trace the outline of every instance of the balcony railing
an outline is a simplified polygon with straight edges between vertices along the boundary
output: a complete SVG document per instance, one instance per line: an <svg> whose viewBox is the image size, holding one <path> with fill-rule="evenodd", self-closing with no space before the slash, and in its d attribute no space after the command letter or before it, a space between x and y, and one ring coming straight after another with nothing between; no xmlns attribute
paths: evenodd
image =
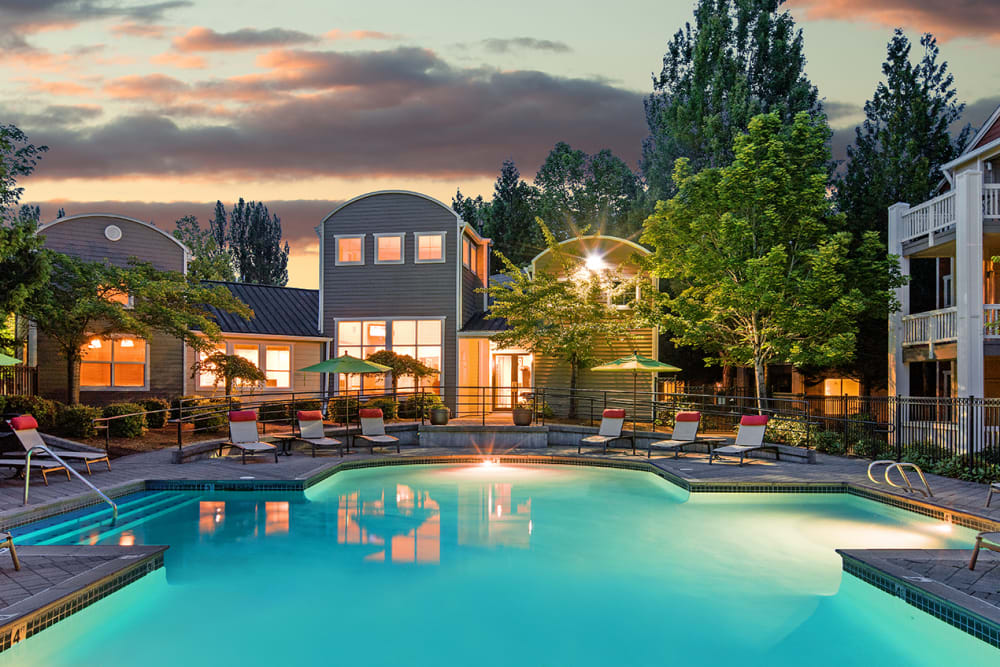
<svg viewBox="0 0 1000 667"><path fill-rule="evenodd" d="M938 233L943 231L955 224L955 192L951 191L925 202L912 208L902 216L902 229L901 240L905 242L924 235Z"/></svg>
<svg viewBox="0 0 1000 667"><path fill-rule="evenodd" d="M985 304L983 307L983 317L984 337L990 339L996 339L1000 338L1000 304Z"/></svg>
<svg viewBox="0 0 1000 667"><path fill-rule="evenodd" d="M983 213L984 219L988 219L993 220L1000 219L1000 184L983 184Z"/></svg>
<svg viewBox="0 0 1000 667"><path fill-rule="evenodd" d="M903 316L902 320L903 328L903 345L932 345L957 339L957 307L941 309Z"/></svg>

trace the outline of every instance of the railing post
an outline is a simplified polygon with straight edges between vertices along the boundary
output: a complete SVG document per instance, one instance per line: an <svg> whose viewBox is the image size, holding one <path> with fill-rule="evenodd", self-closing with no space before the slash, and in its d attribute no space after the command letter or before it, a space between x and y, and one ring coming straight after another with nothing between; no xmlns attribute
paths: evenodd
<svg viewBox="0 0 1000 667"><path fill-rule="evenodd" d="M184 398L178 399L178 407L177 430L177 441L178 449L182 449L183 444L182 435Z"/></svg>
<svg viewBox="0 0 1000 667"><path fill-rule="evenodd" d="M110 453L110 422L105 420L105 453L108 454Z"/></svg>
<svg viewBox="0 0 1000 667"><path fill-rule="evenodd" d="M975 403L976 399L974 395L970 395L968 399L967 419L968 424L967 458L970 471L974 470L975 466L974 448L975 434Z"/></svg>
<svg viewBox="0 0 1000 667"><path fill-rule="evenodd" d="M901 396L897 393L894 414L894 422L893 427L897 462L901 461L902 457L902 412L903 408Z"/></svg>
<svg viewBox="0 0 1000 667"><path fill-rule="evenodd" d="M481 422L483 426L485 426L486 406L486 402L485 398L486 394L485 387L480 388L481 397L480 401L481 407Z"/></svg>
<svg viewBox="0 0 1000 667"><path fill-rule="evenodd" d="M588 398L590 398L590 411L589 426L593 428L594 422L594 401L592 396Z"/></svg>

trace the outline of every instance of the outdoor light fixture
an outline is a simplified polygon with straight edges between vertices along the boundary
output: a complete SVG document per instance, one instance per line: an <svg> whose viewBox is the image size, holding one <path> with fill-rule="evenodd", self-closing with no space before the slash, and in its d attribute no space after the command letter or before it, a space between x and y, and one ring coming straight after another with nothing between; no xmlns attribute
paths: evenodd
<svg viewBox="0 0 1000 667"><path fill-rule="evenodd" d="M126 338L122 340L121 345L124 348L130 348L134 347L134 341L130 338Z"/></svg>
<svg viewBox="0 0 1000 667"><path fill-rule="evenodd" d="M607 268L607 265L602 256L595 254L587 255L585 262L586 269L592 272L599 272Z"/></svg>
<svg viewBox="0 0 1000 667"><path fill-rule="evenodd" d="M89 346L92 349L99 349L103 346L100 340L101 339L95 338L90 341Z"/></svg>

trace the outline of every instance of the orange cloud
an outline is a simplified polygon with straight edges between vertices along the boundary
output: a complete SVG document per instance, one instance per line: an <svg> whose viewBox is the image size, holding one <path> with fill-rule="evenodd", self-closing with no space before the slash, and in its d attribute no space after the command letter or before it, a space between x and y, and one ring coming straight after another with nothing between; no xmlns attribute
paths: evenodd
<svg viewBox="0 0 1000 667"><path fill-rule="evenodd" d="M801 18L808 20L833 20L866 22L888 27L903 26L923 32L931 32L941 41L962 37L1000 39L1000 4L995 0L965 0L961 2L943 2L939 0L788 0L787 7L802 9Z"/></svg>
<svg viewBox="0 0 1000 667"><path fill-rule="evenodd" d="M144 76L131 75L114 79L103 86L103 92L114 98L121 99L146 99L163 103L169 103L188 90L189 86L180 80L161 74L153 74Z"/></svg>
<svg viewBox="0 0 1000 667"><path fill-rule="evenodd" d="M200 56L190 55L168 51L151 57L150 61L155 64L170 66L182 69L204 69L206 66L206 60Z"/></svg>
<svg viewBox="0 0 1000 667"><path fill-rule="evenodd" d="M206 27L194 26L187 33L172 40L175 51L184 53L212 51L233 51L318 42L315 36L300 31L275 28L260 30L252 28L246 28L222 34Z"/></svg>
<svg viewBox="0 0 1000 667"><path fill-rule="evenodd" d="M63 96L80 96L92 94L92 89L75 82L65 81L46 81L36 78L28 79L29 88L34 91Z"/></svg>
<svg viewBox="0 0 1000 667"><path fill-rule="evenodd" d="M397 40L402 39L402 35L381 32L369 30L355 30L347 32L338 29L334 29L324 34L325 38L331 40Z"/></svg>

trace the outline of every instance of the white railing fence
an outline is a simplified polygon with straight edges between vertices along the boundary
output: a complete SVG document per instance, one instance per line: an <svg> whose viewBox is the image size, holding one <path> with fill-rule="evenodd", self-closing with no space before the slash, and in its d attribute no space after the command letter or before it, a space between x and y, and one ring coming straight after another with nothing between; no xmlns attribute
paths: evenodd
<svg viewBox="0 0 1000 667"><path fill-rule="evenodd" d="M1000 304L984 304L983 309L983 318L984 336L987 338L1000 338Z"/></svg>
<svg viewBox="0 0 1000 667"><path fill-rule="evenodd" d="M983 213L984 219L1000 219L1000 184L983 184Z"/></svg>
<svg viewBox="0 0 1000 667"><path fill-rule="evenodd" d="M902 318L904 345L929 344L957 339L957 307L948 308L908 315Z"/></svg>
<svg viewBox="0 0 1000 667"><path fill-rule="evenodd" d="M902 217L902 231L901 238L904 242L923 235L940 231L955 223L955 192L948 192L909 209Z"/></svg>

